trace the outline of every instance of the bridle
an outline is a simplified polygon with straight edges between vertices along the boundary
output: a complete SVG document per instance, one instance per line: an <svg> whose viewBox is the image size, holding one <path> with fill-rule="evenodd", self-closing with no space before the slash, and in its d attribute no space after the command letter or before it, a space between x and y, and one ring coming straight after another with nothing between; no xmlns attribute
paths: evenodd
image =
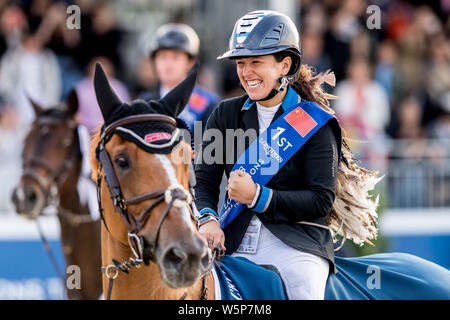
<svg viewBox="0 0 450 320"><path fill-rule="evenodd" d="M79 148L76 147L77 139L77 133L75 132L72 139L65 144L66 148L70 149L69 156L65 159L60 168L56 170L40 157L33 157L23 162L23 170L22 179L27 178L33 181L38 185L44 196L43 208L51 206L55 206L59 216L64 218L72 227L76 228L82 223L89 223L98 221L89 215L82 215L75 213L70 210L61 207L60 202L59 186L67 177L67 173L74 165L78 159L79 155ZM36 219L39 234L44 247L58 275L64 283L65 279L65 274L60 269L49 244L39 223L38 219ZM61 121L48 117L43 117L38 119L32 124L36 126L47 126L56 124L60 125ZM65 124L70 129L75 131L77 127L77 122L70 120ZM46 172L48 176L44 177L37 172L35 168L43 168ZM73 244L69 243L63 247L71 248Z"/></svg>
<svg viewBox="0 0 450 320"><path fill-rule="evenodd" d="M102 269L108 275L109 271L118 269L123 272L127 273L127 267L136 266L143 262L148 265L150 261L156 262L155 252L158 242L160 230L164 221L172 207L187 208L193 221L197 221L193 208L193 195L192 184L188 192L181 184L170 185L167 189L163 189L142 194L129 199L124 198L108 152L106 150L105 146L113 134L115 129L130 124L141 122L160 122L170 124L176 128L170 143L173 144L181 138L176 120L170 116L159 114L149 114L145 115L136 115L123 118L116 121L104 128L101 134L99 142L96 151L97 158L100 164L98 169L97 188L97 193L101 217L107 230L108 230L103 214L100 194L103 168L104 176L115 210L119 213L128 230L127 238L132 252L134 256L126 263L121 264L113 259L114 264ZM154 207L166 201L166 205L158 221L156 230L151 240L145 241L138 233L144 226L148 220ZM138 204L147 200L154 200L150 205L145 208L135 217L128 209L128 206ZM148 143L157 148L166 147L167 144L160 145ZM192 180L190 177L190 185Z"/></svg>
<svg viewBox="0 0 450 320"><path fill-rule="evenodd" d="M24 161L22 178L29 178L37 184L44 195L45 200L44 204L44 208L52 205L60 209L60 200L58 187L67 176L66 175L67 171L72 167L79 157L79 149L74 147L74 142L76 142L76 138L72 138L67 144L67 148L70 148L70 154L64 161L60 168L56 170L53 168L45 161L41 158L35 157ZM60 121L46 117L35 121L34 125L44 125L61 124ZM43 177L33 168L42 168L48 173L47 177ZM75 130L77 124L72 120L66 125L71 129Z"/></svg>
<svg viewBox="0 0 450 320"><path fill-rule="evenodd" d="M118 127L141 122L160 122L169 124L176 128L171 140L164 144L156 144L148 143L155 148L161 148L169 146L181 139L177 120L169 116L160 114L148 114L146 115L136 115L123 118L116 121L104 128L100 136L100 140L96 149L96 154L99 161L97 184L97 194L100 212L105 228L109 231L104 218L101 202L101 193L102 170L103 169L105 181L114 207L121 217L128 230L127 238L131 250L134 256L122 263L112 258L112 264L101 268L109 280L107 300L110 300L114 281L120 271L127 274L132 267L140 267L142 262L147 265L151 262L156 262L156 250L162 225L172 207L187 208L193 221L197 227L197 221L193 207L195 177L191 163L189 182L189 192L181 184L174 184L165 189L150 192L127 199L123 197L120 185L116 175L109 154L104 147ZM153 209L163 202L167 203L158 221L155 233L150 241L146 241L138 234L148 220ZM142 210L136 217L128 211L128 206L138 204L147 200L154 200L151 204ZM203 276L203 288L201 299L206 300L209 292L206 283L206 272ZM186 290L179 300L184 300L187 296ZM212 257L210 266L212 267Z"/></svg>

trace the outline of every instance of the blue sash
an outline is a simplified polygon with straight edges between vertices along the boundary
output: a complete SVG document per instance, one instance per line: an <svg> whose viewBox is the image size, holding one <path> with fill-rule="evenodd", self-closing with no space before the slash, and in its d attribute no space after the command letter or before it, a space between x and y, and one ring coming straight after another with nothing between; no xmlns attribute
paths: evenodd
<svg viewBox="0 0 450 320"><path fill-rule="evenodd" d="M291 106L262 133L253 142L246 151L242 153L231 170L241 170L250 174L254 182L262 186L266 185L271 179L281 168L308 140L312 136L331 119L335 119L335 117L324 110L314 103L309 101L301 101L303 102ZM247 207L247 205L239 203L233 200L229 199L227 191L219 216L221 228L223 229ZM261 199L266 194L261 194Z"/></svg>

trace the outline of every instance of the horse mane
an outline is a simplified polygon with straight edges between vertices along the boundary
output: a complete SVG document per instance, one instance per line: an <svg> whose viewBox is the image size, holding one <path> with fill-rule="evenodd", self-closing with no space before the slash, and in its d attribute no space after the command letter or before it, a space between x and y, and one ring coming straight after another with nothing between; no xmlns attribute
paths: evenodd
<svg viewBox="0 0 450 320"><path fill-rule="evenodd" d="M98 131L97 129L93 135L92 135L90 143L90 150L89 157L92 171L91 172L91 178L93 181L97 181L98 175L99 163L96 154L96 149L100 141L100 135L101 133L99 128Z"/></svg>

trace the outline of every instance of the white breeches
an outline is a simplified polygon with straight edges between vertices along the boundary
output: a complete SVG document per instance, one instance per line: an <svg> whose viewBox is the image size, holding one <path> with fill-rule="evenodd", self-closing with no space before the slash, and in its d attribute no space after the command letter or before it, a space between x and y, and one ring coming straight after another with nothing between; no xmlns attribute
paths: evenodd
<svg viewBox="0 0 450 320"><path fill-rule="evenodd" d="M252 254L246 253L233 253L232 256L237 256L244 257L257 264L263 265L266 264L274 265L280 273L287 290L288 298L292 300L324 300L325 287L329 272L329 262L325 258L312 254L300 251L289 246L284 243L271 233L268 229L261 225L261 229L256 253Z"/></svg>

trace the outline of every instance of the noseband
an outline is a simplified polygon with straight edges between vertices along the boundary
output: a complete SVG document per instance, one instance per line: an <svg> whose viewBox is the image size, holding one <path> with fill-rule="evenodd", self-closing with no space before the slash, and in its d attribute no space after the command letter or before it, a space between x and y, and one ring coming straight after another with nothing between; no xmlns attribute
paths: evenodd
<svg viewBox="0 0 450 320"><path fill-rule="evenodd" d="M156 262L155 252L157 245L161 227L171 208L176 207L180 208L185 207L189 210L192 220L196 223L196 218L192 206L193 199L191 190L187 192L183 186L178 184L172 185L166 189L159 190L143 194L126 200L123 196L119 182L116 175L109 155L106 150L105 146L113 134L115 129L121 126L141 122L160 122L167 123L177 128L176 137L179 133L177 126L177 121L172 117L160 114L150 114L148 115L136 115L123 118L114 122L105 128L100 137L100 140L96 150L97 158L100 163L98 170L97 187L97 193L100 212L103 221L107 230L108 228L104 219L100 193L103 169L105 179L114 207L123 220L128 230L128 241L135 258L130 260L129 266L113 261L120 270L127 273L130 266L136 266L142 262L148 265L150 261ZM138 234L148 220L153 209L162 202L167 203L157 225L155 234L150 241L144 241ZM128 206L138 204L144 201L153 199L154 200L150 205L142 210L136 218L128 210ZM154 143L155 147L161 146ZM171 140L173 144L177 140Z"/></svg>

